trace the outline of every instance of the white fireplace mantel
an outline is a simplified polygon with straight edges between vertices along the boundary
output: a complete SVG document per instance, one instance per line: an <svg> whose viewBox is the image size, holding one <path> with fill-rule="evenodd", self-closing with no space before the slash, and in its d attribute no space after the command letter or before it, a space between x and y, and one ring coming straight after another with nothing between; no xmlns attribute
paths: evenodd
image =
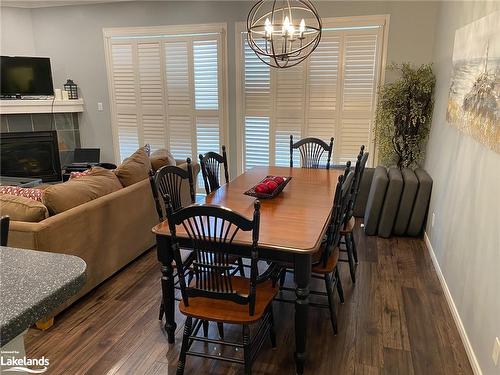
<svg viewBox="0 0 500 375"><path fill-rule="evenodd" d="M16 114L39 113L68 113L83 112L84 108L82 99L66 100L40 99L35 100L0 100L0 114Z"/></svg>

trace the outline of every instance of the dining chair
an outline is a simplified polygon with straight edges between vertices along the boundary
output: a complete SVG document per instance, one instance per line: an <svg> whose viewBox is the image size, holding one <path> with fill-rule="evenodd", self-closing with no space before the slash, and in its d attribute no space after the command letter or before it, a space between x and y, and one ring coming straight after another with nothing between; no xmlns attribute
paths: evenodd
<svg viewBox="0 0 500 375"><path fill-rule="evenodd" d="M368 152L364 152L365 146L363 145L360 149L354 171L354 177L350 197L345 215L340 233L341 237L346 248L340 250L347 252L350 274L352 282L355 283L356 279L355 273L358 260L357 251L353 231L355 224L355 219L353 214L359 192L361 180L362 179L369 154Z"/></svg>
<svg viewBox="0 0 500 375"><path fill-rule="evenodd" d="M269 333L272 346L276 347L272 302L277 292L276 282L277 268L273 263L263 274L259 275L257 265L259 258L259 250L258 246L260 219L260 203L257 199L254 203L254 211L252 220L224 207L213 205L193 205L174 212L172 205L167 202L167 214L172 243L173 255L178 268L182 299L179 305L179 310L186 318L177 371L178 375L183 374L187 355L233 362L243 364L246 374L251 374L252 363L267 333ZM233 242L240 232L251 232L252 240L250 278L235 276L232 272L233 265L229 251L236 252ZM215 340L197 335L204 321L212 321L242 326L242 342ZM189 283L185 282L184 273L186 269L181 256L179 242L177 235L177 227L181 227L190 240L195 257L193 263L194 279ZM222 345L243 349L243 358L211 354L190 349L195 341ZM250 326L258 323L254 337L250 336Z"/></svg>
<svg viewBox="0 0 500 375"><path fill-rule="evenodd" d="M166 207L166 197L169 196L174 212L182 208L182 184L187 180L189 184L191 203L195 203L195 199L194 180L192 171L191 158L186 158L187 170L176 166L164 166L157 170L156 174L150 173L150 181L152 193L160 223L166 220L166 213L164 213L163 207ZM180 250L183 261L187 266L192 260L192 251L184 248ZM159 320L162 320L164 313L163 300L160 305ZM178 278L175 284L176 289L179 289L179 283ZM173 277L176 278L178 274L174 273Z"/></svg>
<svg viewBox="0 0 500 375"><path fill-rule="evenodd" d="M204 182L205 189L207 195L216 190L220 187L220 182L219 178L220 174L220 166L223 165L225 181L225 184L229 182L228 164L227 161L226 147L222 144L222 155L215 152L210 152L199 155L200 165ZM242 258L238 257L234 259L238 262L238 270L241 276L245 276L245 265Z"/></svg>
<svg viewBox="0 0 500 375"><path fill-rule="evenodd" d="M290 167L293 167L293 154L295 149L299 150L301 158L301 166L304 168L321 168L320 163L324 153L327 152L327 158L326 169L330 169L330 163L333 151L333 146L334 138L332 137L329 144L320 139L311 137L302 139L294 143L293 139L293 135L290 135Z"/></svg>
<svg viewBox="0 0 500 375"><path fill-rule="evenodd" d="M225 183L229 182L228 164L227 161L226 148L223 144L222 149L222 155L215 152L208 152L204 154L199 154L200 165L204 182L205 189L207 195L216 190L220 187L220 166L222 163L224 171Z"/></svg>
<svg viewBox="0 0 500 375"><path fill-rule="evenodd" d="M341 303L344 303L344 296L338 268L340 231L348 204L354 176L354 172L349 171L350 167L346 167L346 171L345 175L340 175L336 186L331 219L326 234L326 240L322 243L321 247L317 252L313 254L312 261L311 277L317 279L322 279L325 283L325 288L326 292L321 291L311 290L309 294L324 296L328 297L328 304L310 302L309 305L313 307L328 308L330 313L330 318L334 334L338 334L338 329L335 300L335 289L336 289ZM294 292L295 288L289 288L284 286L286 273L292 270L286 267L282 271L280 277L280 290ZM276 298L277 301L290 303L294 303L294 300L282 298Z"/></svg>
<svg viewBox="0 0 500 375"><path fill-rule="evenodd" d="M0 245L3 246L7 246L9 229L10 221L10 217L8 216L2 216L0 219Z"/></svg>
<svg viewBox="0 0 500 375"><path fill-rule="evenodd" d="M160 222L166 220L160 202L160 196L163 200L164 205L166 195L169 195L172 202L173 209L176 211L182 208L182 186L185 180L187 180L189 184L191 203L195 203L195 196L194 181L191 160L192 159L186 158L187 169L184 169L177 166L164 166L157 170L156 174L150 178L155 203Z"/></svg>

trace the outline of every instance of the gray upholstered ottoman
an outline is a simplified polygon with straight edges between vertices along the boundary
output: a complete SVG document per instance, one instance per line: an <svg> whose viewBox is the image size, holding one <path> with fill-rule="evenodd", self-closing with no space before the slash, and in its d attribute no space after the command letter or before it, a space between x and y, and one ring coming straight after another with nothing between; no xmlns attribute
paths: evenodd
<svg viewBox="0 0 500 375"><path fill-rule="evenodd" d="M403 183L403 189L396 218L393 229L393 234L401 236L405 234L408 227L408 225L412 211L414 202L418 187L418 180L413 170L405 167L402 171Z"/></svg>
<svg viewBox="0 0 500 375"><path fill-rule="evenodd" d="M383 205L386 192L389 181L386 168L382 166L375 167L375 169L368 197L364 218L365 233L368 235L376 235L381 211Z"/></svg>
<svg viewBox="0 0 500 375"><path fill-rule="evenodd" d="M418 181L418 188L413 206L413 207L406 234L410 236L417 236L421 234L424 222L427 212L429 204L433 181L429 174L424 170L418 167L414 172Z"/></svg>
<svg viewBox="0 0 500 375"><path fill-rule="evenodd" d="M390 167L388 170L388 176L389 180L386 193L379 220L378 227L378 235L387 238L391 236L396 217L403 188L403 179L401 171L398 167Z"/></svg>
<svg viewBox="0 0 500 375"><path fill-rule="evenodd" d="M354 209L354 217L364 217L367 202L372 180L374 174L375 168L365 168L360 184L360 186Z"/></svg>

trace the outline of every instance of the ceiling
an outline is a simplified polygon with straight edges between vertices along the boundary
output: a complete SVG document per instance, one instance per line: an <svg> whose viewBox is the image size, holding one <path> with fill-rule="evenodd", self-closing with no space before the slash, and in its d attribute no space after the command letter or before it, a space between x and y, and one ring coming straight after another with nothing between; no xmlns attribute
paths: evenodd
<svg viewBox="0 0 500 375"><path fill-rule="evenodd" d="M26 8L37 8L58 6L75 5L93 4L102 3L110 3L128 1L139 1L137 0L0 0L1 6L11 7ZM154 0L157 1L162 1L160 0Z"/></svg>

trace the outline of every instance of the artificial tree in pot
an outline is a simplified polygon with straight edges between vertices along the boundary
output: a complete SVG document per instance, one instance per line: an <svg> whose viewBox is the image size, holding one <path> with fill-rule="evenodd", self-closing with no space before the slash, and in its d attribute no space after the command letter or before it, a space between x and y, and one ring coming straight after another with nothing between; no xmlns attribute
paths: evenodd
<svg viewBox="0 0 500 375"><path fill-rule="evenodd" d="M430 64L422 65L416 68L407 62L400 64L392 64L389 69L399 74L399 78L393 82L385 84L380 88L377 108L375 129L378 145L379 157L382 164L387 165L397 164L399 168L416 166L422 161L425 145L430 129L434 99L433 98L435 83L435 77Z"/></svg>

